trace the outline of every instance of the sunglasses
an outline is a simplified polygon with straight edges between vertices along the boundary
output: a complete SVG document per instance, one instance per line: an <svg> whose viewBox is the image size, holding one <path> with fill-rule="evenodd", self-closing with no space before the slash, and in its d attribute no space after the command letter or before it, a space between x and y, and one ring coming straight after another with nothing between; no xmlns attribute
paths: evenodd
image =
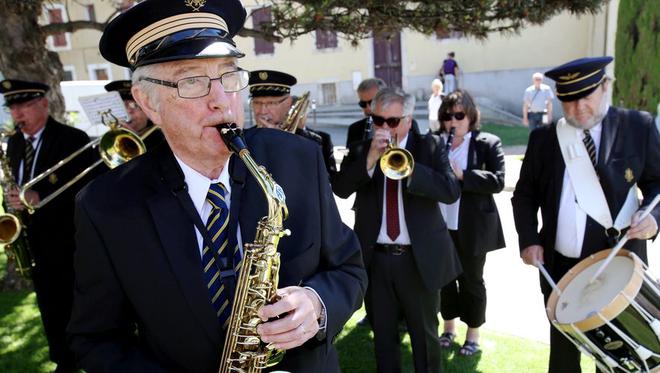
<svg viewBox="0 0 660 373"><path fill-rule="evenodd" d="M379 126L379 127L386 123L389 128L396 128L404 117L396 117L384 118L380 116L376 115L371 115L374 125Z"/></svg>
<svg viewBox="0 0 660 373"><path fill-rule="evenodd" d="M442 113L441 117L442 121L451 121L453 117L454 118L459 121L464 119L466 116L465 112L458 112L450 113L446 112L448 113Z"/></svg>
<svg viewBox="0 0 660 373"><path fill-rule="evenodd" d="M358 103L359 106L364 109L365 108L372 103L372 100L364 101L360 100Z"/></svg>

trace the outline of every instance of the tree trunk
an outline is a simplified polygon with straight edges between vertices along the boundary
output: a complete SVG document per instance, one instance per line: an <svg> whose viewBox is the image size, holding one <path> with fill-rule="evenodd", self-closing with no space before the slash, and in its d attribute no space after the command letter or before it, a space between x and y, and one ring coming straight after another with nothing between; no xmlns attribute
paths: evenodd
<svg viewBox="0 0 660 373"><path fill-rule="evenodd" d="M64 118L64 103L59 84L63 77L63 69L57 53L48 51L45 46L46 36L41 32L37 20L42 11L43 0L0 0L0 53L0 71L6 79L19 79L43 82L51 87L48 97L50 104L51 115L62 122Z"/></svg>

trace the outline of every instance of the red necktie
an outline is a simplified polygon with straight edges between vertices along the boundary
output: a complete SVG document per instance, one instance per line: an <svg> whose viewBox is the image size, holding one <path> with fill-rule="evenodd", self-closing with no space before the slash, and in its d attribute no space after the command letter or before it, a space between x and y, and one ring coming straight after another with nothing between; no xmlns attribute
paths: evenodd
<svg viewBox="0 0 660 373"><path fill-rule="evenodd" d="M387 236L394 242L400 233L398 207L398 181L386 177L386 212Z"/></svg>

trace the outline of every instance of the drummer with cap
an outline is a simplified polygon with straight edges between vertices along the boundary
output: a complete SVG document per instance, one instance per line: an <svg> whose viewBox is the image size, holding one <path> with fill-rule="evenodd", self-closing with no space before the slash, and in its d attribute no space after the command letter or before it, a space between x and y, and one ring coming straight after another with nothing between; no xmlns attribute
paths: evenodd
<svg viewBox="0 0 660 373"><path fill-rule="evenodd" d="M624 247L646 261L646 240L656 238L660 216L660 207L656 207L644 220L639 218L645 207L660 191L660 137L653 125L653 117L648 113L609 106L608 97L611 81L604 70L613 57L597 57L574 60L548 71L544 74L556 82L556 92L564 113L564 118L554 125L543 127L531 133L520 175L512 200L514 217L523 262L530 265L543 264L556 283L578 262L593 253L613 247L625 233L630 240ZM549 372L580 372L580 354L576 347L557 330L551 327ZM546 302L552 290L545 280L541 278L541 286ZM637 200L637 188L645 196L639 208ZM537 214L540 207L543 224L539 231Z"/></svg>
<svg viewBox="0 0 660 373"><path fill-rule="evenodd" d="M107 92L111 92L115 91L119 93L129 117L129 121L122 124L127 128L131 130L140 136L143 137L148 130L153 127L153 124L134 99L131 92L132 82L129 80L115 80L103 86ZM164 138L160 130L156 130L143 139L147 150L152 149L159 144L164 142Z"/></svg>
<svg viewBox="0 0 660 373"><path fill-rule="evenodd" d="M272 70L257 70L250 73L249 88L251 99L251 103L257 127L270 128L281 128L287 119L292 106L298 98L291 95L291 87L297 83L297 79L293 76L283 72ZM306 112L296 129L296 134L313 141L320 145L328 173L332 177L336 172L336 162L333 152L333 145L330 134L306 127Z"/></svg>

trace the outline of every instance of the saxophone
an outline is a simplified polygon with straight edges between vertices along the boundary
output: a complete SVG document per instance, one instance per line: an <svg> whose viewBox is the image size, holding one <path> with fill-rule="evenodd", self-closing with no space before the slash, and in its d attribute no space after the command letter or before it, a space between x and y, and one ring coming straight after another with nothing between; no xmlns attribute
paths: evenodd
<svg viewBox="0 0 660 373"><path fill-rule="evenodd" d="M238 372L260 372L265 368L276 364L282 360L284 351L275 349L261 341L256 328L262 322L256 312L264 305L278 301L276 293L278 283L280 263L280 255L276 249L280 238L290 234L289 230L282 229L282 223L288 213L283 190L274 180L264 167L257 165L251 156L242 138L242 130L232 123L231 125L222 124L216 127L230 150L237 154L260 185L268 202L268 214L258 222L254 243L244 245L244 252L238 276L230 320L227 330L219 371L221 373Z"/></svg>
<svg viewBox="0 0 660 373"><path fill-rule="evenodd" d="M0 215L0 244L4 244L6 252L9 258L15 260L16 270L23 278L30 278L34 263L33 258L29 249L25 227L19 218L21 215L21 211L16 211L3 199L3 207L5 212ZM2 131L0 135L2 146L0 146L0 171L2 174L0 181L4 195L10 190L17 189L17 185L12 175L8 159L3 148L6 143L5 139L13 134Z"/></svg>

